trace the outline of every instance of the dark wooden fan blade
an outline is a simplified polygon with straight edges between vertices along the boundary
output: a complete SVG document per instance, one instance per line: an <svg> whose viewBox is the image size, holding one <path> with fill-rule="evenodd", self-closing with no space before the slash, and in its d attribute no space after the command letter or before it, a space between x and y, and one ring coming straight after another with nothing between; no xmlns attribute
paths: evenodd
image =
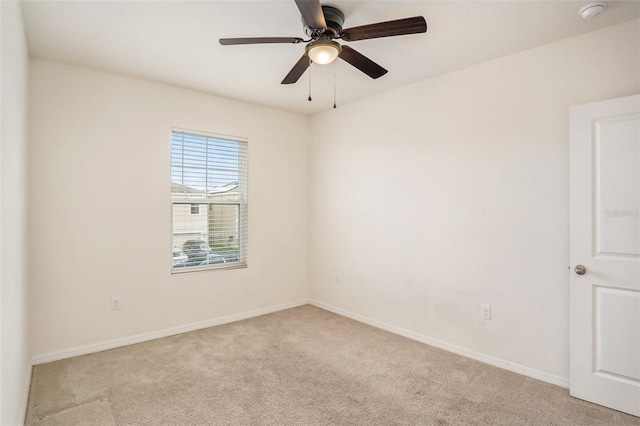
<svg viewBox="0 0 640 426"><path fill-rule="evenodd" d="M374 79L376 79L387 73L388 71L368 58L348 46L342 46L342 50L339 56L342 59Z"/></svg>
<svg viewBox="0 0 640 426"><path fill-rule="evenodd" d="M327 27L323 11L319 0L295 0L295 2L300 11L301 14L304 21L310 28L315 29L324 29Z"/></svg>
<svg viewBox="0 0 640 426"><path fill-rule="evenodd" d="M291 44L295 44L299 43L303 41L303 39L295 37L259 37L257 38L223 38L219 40L221 45L231 45L254 44L280 43Z"/></svg>
<svg viewBox="0 0 640 426"><path fill-rule="evenodd" d="M340 35L344 41L353 41L393 36L421 33L427 32L427 25L423 16L402 19L371 24L342 30Z"/></svg>
<svg viewBox="0 0 640 426"><path fill-rule="evenodd" d="M298 61L283 80L280 84L291 84L296 83L309 66L310 64L310 59L306 53L298 60Z"/></svg>

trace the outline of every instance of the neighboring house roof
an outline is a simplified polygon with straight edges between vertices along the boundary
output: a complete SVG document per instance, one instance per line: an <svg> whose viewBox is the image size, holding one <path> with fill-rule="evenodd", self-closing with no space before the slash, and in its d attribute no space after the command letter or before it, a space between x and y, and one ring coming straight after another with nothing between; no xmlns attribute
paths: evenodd
<svg viewBox="0 0 640 426"><path fill-rule="evenodd" d="M208 191L208 194L221 194L226 193L237 192L238 184L238 182L231 182L223 186L216 187Z"/></svg>
<svg viewBox="0 0 640 426"><path fill-rule="evenodd" d="M217 195L230 194L237 193L238 189L238 182L231 182L225 185L213 188L207 192L207 195ZM172 183L172 194L198 194L202 196L204 195L204 191L174 182L170 182Z"/></svg>
<svg viewBox="0 0 640 426"><path fill-rule="evenodd" d="M171 183L172 185L171 192L174 193L195 193L202 194L203 192L204 191L200 190L184 185L176 183L172 181Z"/></svg>

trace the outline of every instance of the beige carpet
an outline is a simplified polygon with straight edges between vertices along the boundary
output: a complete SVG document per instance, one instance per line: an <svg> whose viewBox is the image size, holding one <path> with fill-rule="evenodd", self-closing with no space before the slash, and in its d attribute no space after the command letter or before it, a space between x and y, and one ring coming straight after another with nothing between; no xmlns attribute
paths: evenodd
<svg viewBox="0 0 640 426"><path fill-rule="evenodd" d="M26 425L496 425L614 425L619 424L640 425L640 419L569 397L567 390L421 344L310 306L305 306L252 319L126 347L34 367Z"/></svg>

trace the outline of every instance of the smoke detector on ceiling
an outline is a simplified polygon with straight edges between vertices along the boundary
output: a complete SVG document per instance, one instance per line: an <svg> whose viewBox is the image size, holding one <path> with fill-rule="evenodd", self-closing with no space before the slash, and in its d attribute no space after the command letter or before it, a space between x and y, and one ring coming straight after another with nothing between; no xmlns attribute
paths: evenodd
<svg viewBox="0 0 640 426"><path fill-rule="evenodd" d="M602 13L607 5L606 1L600 1L588 4L580 8L579 13L583 19L588 20L592 19Z"/></svg>

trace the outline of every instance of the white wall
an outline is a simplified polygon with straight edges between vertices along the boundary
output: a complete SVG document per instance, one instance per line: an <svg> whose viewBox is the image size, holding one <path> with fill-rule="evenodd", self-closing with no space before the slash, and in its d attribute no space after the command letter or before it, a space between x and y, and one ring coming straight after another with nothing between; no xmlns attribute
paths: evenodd
<svg viewBox="0 0 640 426"><path fill-rule="evenodd" d="M313 299L328 305L459 347L543 372L562 381L568 379L568 325L569 133L568 112L571 105L639 93L639 24L636 20L471 67L347 105L312 117L310 241L310 275ZM480 320L480 303L493 305L492 321Z"/></svg>
<svg viewBox="0 0 640 426"><path fill-rule="evenodd" d="M0 5L1 25L1 97L0 191L0 335L0 425L14 425L19 423L24 415L30 370L30 353L28 343L27 282L27 217L27 146L28 56L19 2L1 1Z"/></svg>
<svg viewBox="0 0 640 426"><path fill-rule="evenodd" d="M33 351L36 357L71 348L179 326L306 299L307 291L309 121L308 117L131 78L77 68L32 59L31 72L30 156L31 296ZM172 126L249 138L249 268L171 275L170 133ZM110 297L120 296L122 310L110 311ZM123 233L129 236L124 244L121 238Z"/></svg>

